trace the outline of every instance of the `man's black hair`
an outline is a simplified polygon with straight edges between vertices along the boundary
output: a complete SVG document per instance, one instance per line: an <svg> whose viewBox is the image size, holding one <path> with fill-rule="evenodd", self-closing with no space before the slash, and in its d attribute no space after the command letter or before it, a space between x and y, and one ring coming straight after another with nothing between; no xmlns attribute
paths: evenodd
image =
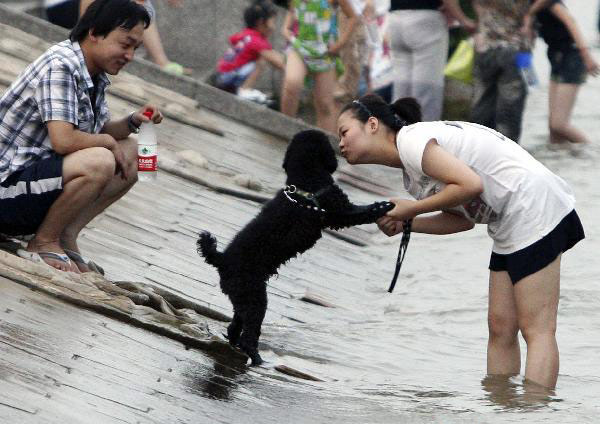
<svg viewBox="0 0 600 424"><path fill-rule="evenodd" d="M126 30L130 30L140 23L144 23L144 29L149 27L151 19L145 7L131 0L95 0L90 5L74 27L70 34L70 40L79 42L83 41L90 31L95 36L105 37L111 32L119 27Z"/></svg>
<svg viewBox="0 0 600 424"><path fill-rule="evenodd" d="M254 28L258 25L261 20L266 20L276 15L276 10L271 1L269 0L254 0L252 4L245 9L244 14L244 20L247 28Z"/></svg>

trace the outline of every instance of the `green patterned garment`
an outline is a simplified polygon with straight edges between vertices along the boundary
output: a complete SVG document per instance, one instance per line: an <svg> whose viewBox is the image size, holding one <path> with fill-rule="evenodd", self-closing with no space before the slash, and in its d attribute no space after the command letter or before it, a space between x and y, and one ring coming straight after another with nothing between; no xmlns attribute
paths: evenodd
<svg viewBox="0 0 600 424"><path fill-rule="evenodd" d="M335 65L335 60L326 54L328 49L328 43L334 41L336 35L332 26L334 11L327 0L293 0L293 5L298 22L298 34L292 45L302 57L307 66L311 72L321 72L331 70Z"/></svg>

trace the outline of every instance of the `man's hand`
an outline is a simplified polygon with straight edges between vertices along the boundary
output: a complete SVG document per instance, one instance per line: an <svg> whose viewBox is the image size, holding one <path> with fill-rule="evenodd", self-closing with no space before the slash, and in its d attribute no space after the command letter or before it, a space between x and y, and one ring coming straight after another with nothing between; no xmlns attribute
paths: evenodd
<svg viewBox="0 0 600 424"><path fill-rule="evenodd" d="M107 147L113 154L115 158L116 165L115 172L115 176L120 174L122 179L126 180L128 175L127 174L127 165L124 153L120 145L111 135L105 133L98 135L104 137L106 142L109 147Z"/></svg>
<svg viewBox="0 0 600 424"><path fill-rule="evenodd" d="M161 123L163 119L163 115L155 105L147 104L133 114L132 119L134 124L137 126L141 125L144 122L149 122L151 121L157 124ZM151 119L147 118L143 113L147 110L151 110L153 114Z"/></svg>

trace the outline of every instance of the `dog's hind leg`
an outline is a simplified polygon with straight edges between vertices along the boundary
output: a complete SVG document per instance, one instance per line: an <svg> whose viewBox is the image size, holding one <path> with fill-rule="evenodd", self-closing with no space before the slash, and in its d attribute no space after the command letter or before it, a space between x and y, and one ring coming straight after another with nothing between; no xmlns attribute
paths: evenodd
<svg viewBox="0 0 600 424"><path fill-rule="evenodd" d="M240 296L243 300L240 304L239 313L241 317L243 329L241 337L239 341L239 348L250 357L253 365L259 365L263 363L258 351L258 341L261 334L261 328L267 308L267 299L266 284L261 289L248 293L244 293L244 296Z"/></svg>
<svg viewBox="0 0 600 424"><path fill-rule="evenodd" d="M234 313L232 321L229 325L227 329L227 338L229 342L232 346L238 346L240 337L242 330L243 326L243 322L241 316L237 310L236 304L234 306Z"/></svg>

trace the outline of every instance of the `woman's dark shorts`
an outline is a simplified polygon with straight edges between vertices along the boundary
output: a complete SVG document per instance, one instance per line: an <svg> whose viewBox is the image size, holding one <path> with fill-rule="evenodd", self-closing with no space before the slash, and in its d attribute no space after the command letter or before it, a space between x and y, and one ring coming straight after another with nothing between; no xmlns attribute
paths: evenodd
<svg viewBox="0 0 600 424"><path fill-rule="evenodd" d="M54 154L51 157L37 161L28 167L12 174L0 184L0 233L11 235L25 235L34 234L46 216L49 209L63 191L62 173L64 157Z"/></svg>
<svg viewBox="0 0 600 424"><path fill-rule="evenodd" d="M531 245L520 250L509 254L499 254L492 251L489 267L490 271L508 271L510 277L513 285L522 279L544 268L557 258L560 254L573 247L576 243L585 238L584 230L577 214L574 209L561 220L561 221L551 232Z"/></svg>
<svg viewBox="0 0 600 424"><path fill-rule="evenodd" d="M586 76L586 69L581 55L578 49L571 45L566 45L559 47L550 47L547 53L551 66L551 80L558 83L573 84L581 84L585 82Z"/></svg>

